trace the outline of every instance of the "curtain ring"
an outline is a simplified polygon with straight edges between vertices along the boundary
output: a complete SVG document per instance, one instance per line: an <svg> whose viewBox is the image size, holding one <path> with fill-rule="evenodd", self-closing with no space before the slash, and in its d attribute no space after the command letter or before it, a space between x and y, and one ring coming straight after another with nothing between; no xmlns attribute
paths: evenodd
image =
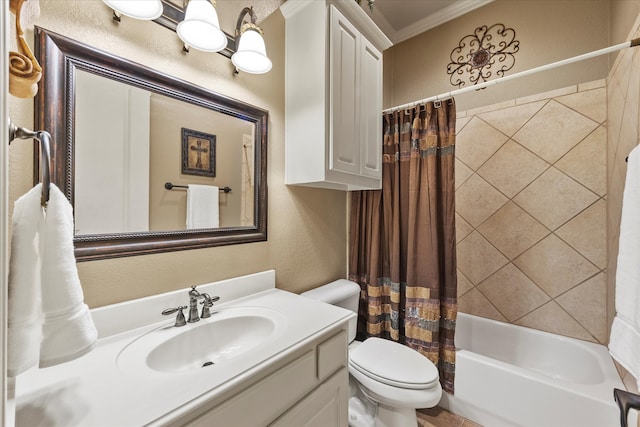
<svg viewBox="0 0 640 427"><path fill-rule="evenodd" d="M439 100L435 100L434 103L434 108L440 108L441 106L441 101Z"/></svg>

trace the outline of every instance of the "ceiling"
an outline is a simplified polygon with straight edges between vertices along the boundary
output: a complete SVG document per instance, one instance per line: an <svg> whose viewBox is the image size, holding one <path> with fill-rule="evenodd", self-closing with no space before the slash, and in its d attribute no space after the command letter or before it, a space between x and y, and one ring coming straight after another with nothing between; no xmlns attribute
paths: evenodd
<svg viewBox="0 0 640 427"><path fill-rule="evenodd" d="M396 44L456 18L495 0L374 0L373 10L369 8L368 0L360 0L360 5L392 42ZM259 18L264 19L279 7L285 0L263 0L254 3L254 8Z"/></svg>
<svg viewBox="0 0 640 427"><path fill-rule="evenodd" d="M373 20L394 44L398 43L460 16L493 1L494 0L375 0L372 12L369 8L367 0L361 0L361 7L370 14Z"/></svg>

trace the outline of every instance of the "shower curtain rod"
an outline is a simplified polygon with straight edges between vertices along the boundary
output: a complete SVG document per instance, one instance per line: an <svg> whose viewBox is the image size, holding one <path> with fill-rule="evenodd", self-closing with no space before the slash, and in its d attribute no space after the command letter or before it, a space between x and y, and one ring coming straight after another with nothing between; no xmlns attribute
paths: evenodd
<svg viewBox="0 0 640 427"><path fill-rule="evenodd" d="M420 104L432 101L439 101L450 98L457 95L495 85L507 81L526 76L558 67L572 63L577 62L610 53L630 47L634 47L640 45L640 38L636 38L619 44L573 57L534 68L507 76L459 89L416 101L404 104L383 110L382 113L386 113L398 110L410 108Z"/></svg>

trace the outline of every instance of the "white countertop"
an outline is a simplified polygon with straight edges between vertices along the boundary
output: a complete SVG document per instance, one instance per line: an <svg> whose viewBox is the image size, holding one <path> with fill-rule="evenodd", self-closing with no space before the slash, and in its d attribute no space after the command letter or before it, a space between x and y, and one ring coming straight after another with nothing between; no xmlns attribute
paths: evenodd
<svg viewBox="0 0 640 427"><path fill-rule="evenodd" d="M101 337L92 351L77 360L45 369L31 369L16 378L16 427L48 426L118 427L168 424L197 406L234 387L249 377L310 341L311 337L327 329L347 321L354 313L271 287L267 285L259 292L243 296L237 283L224 280L224 286L204 285L197 288L212 295L227 295L225 286L236 286L231 291L236 298L229 301L224 298L212 308L212 312L234 307L264 307L278 311L285 315L284 330L255 349L238 356L243 361L220 368L216 366L185 372L166 373L149 370L133 373L122 369L117 362L118 356L127 345L145 333L172 325L175 315L164 318L159 314L166 306L167 300L179 298L185 306L188 298L185 290L102 308L94 316ZM154 315L125 321L120 317L140 312L139 308L150 304L159 304L146 311ZM115 329L108 327L109 316L118 315L120 325ZM125 331L127 322L137 328ZM150 323L155 318L163 321ZM200 324L211 319L202 319ZM189 328L189 324L179 329Z"/></svg>

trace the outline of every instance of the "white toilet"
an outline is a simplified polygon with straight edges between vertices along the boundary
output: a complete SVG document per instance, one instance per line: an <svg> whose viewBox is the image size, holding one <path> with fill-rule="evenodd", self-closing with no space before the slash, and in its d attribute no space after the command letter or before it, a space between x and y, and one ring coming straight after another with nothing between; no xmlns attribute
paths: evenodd
<svg viewBox="0 0 640 427"><path fill-rule="evenodd" d="M349 326L349 369L350 377L349 426L354 427L417 427L416 408L431 408L439 402L442 392L437 368L431 361L413 349L395 342L378 338L369 338L362 342L355 341L357 320L353 319ZM353 282L342 279L301 294L303 296L348 309L358 314L360 286Z"/></svg>

